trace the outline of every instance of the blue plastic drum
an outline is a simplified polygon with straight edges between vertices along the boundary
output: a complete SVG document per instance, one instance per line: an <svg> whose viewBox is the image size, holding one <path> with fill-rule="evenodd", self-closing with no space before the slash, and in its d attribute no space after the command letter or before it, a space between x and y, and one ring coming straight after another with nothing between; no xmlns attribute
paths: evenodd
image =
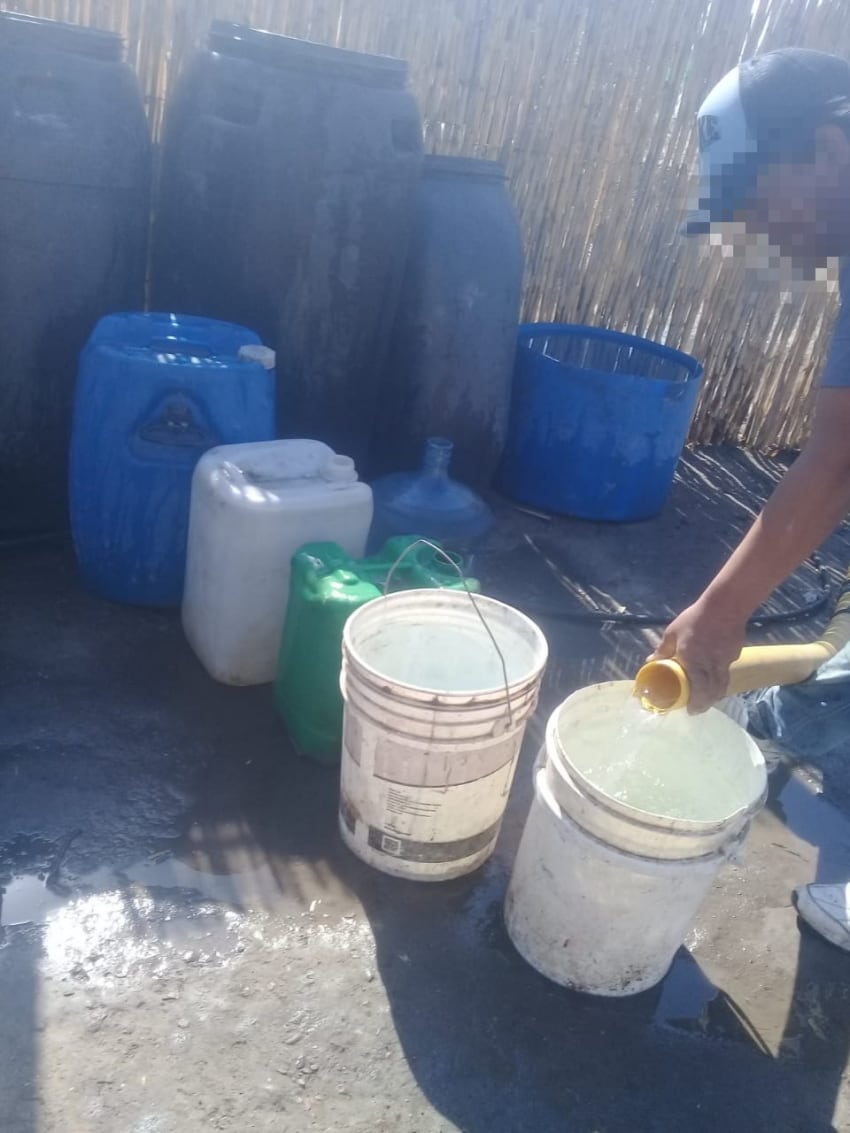
<svg viewBox="0 0 850 1133"><path fill-rule="evenodd" d="M695 409L703 371L700 363L689 355L634 335L570 324L531 324L520 327L509 432L500 474L501 488L514 500L547 511L597 521L636 521L655 516L664 507Z"/></svg>
<svg viewBox="0 0 850 1133"><path fill-rule="evenodd" d="M178 606L182 598L192 475L199 458L207 449L222 444L270 440L275 436L274 373L258 361L239 357L240 347L260 345L257 335L241 326L200 318L161 314L133 313L107 316L99 322L82 354L75 401L70 460L70 502L72 533L84 583L96 593L116 601L147 606Z"/></svg>

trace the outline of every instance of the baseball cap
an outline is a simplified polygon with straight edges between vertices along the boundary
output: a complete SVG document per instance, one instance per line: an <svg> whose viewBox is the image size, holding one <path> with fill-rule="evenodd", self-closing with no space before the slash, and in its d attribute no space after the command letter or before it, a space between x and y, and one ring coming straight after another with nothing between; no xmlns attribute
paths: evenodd
<svg viewBox="0 0 850 1133"><path fill-rule="evenodd" d="M732 220L736 211L751 201L759 171L769 165L802 158L817 126L834 119L840 112L850 113L850 62L826 52L797 48L786 48L753 57L732 69L712 90L699 109L697 117L700 157L698 208L690 210L684 230L688 236L708 233L711 223Z"/></svg>

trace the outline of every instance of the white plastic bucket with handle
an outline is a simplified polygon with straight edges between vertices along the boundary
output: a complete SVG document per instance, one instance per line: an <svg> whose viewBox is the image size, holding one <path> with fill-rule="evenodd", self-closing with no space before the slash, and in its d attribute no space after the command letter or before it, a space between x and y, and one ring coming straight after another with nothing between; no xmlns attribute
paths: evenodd
<svg viewBox="0 0 850 1133"><path fill-rule="evenodd" d="M446 880L471 872L492 854L506 805L527 722L535 709L548 650L542 631L519 611L492 599L459 591L419 590L392 594L364 606L349 618L344 631L341 683L345 706L341 777L340 828L345 842L359 858L385 873L422 880Z"/></svg>
<svg viewBox="0 0 850 1133"><path fill-rule="evenodd" d="M702 773L706 801L700 804L698 818L642 809L602 790L582 751L582 732L592 728L592 744L602 743L596 766L604 759L604 731L598 728L600 718L609 720L614 760L623 735L621 721L633 688L630 682L614 682L581 690L561 705L548 721L545 747L535 767L534 799L522 837L506 899L505 915L508 931L519 953L536 969L559 984L596 995L619 996L650 989L664 977L725 860L737 852L766 796L766 772L760 750L743 729L715 709L697 725L683 713L676 727L699 728L701 745L717 742L718 760L694 760L693 774ZM709 792L711 775L723 776L722 791ZM685 747L679 754L684 762L689 755Z"/></svg>

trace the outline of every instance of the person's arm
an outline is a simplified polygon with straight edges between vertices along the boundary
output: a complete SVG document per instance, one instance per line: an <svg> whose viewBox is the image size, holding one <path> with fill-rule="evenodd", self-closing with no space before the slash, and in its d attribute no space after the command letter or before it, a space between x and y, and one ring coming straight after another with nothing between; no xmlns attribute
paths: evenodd
<svg viewBox="0 0 850 1133"><path fill-rule="evenodd" d="M669 625L653 658L678 658L688 674L691 684L690 712L702 712L726 694L729 667L743 648L747 620L781 582L792 573L823 542L850 511L850 388L825 388L819 392L811 438L799 457L783 478L753 526L700 598Z"/></svg>

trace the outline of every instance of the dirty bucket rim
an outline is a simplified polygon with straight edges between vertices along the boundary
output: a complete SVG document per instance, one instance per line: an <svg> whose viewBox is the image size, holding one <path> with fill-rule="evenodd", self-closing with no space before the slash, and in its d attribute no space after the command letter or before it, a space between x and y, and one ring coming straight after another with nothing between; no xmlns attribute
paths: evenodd
<svg viewBox="0 0 850 1133"><path fill-rule="evenodd" d="M705 865L728 859L723 846L713 846L702 851L681 857L663 857L647 852L642 853L610 842L588 827L564 805L554 788L544 766L534 771L534 787L545 803L547 816L553 821L565 821L583 837L615 858L624 857L645 867L649 871L662 875L672 867ZM733 837L740 837L740 829Z"/></svg>
<svg viewBox="0 0 850 1133"><path fill-rule="evenodd" d="M741 827L754 817L766 802L768 788L766 782L757 801L730 814L727 818L716 820L691 820L661 815L623 803L602 792L590 782L562 764L557 756L548 763L550 789L564 812L574 824L602 844L621 853L639 857L646 856L592 832L576 813L568 807L552 782L554 776L579 798L592 805L595 810L610 816L634 829L656 837L661 836L692 841L709 840L723 836L737 837ZM704 853L672 858L656 856L654 860L692 860L713 853L707 849Z"/></svg>
<svg viewBox="0 0 850 1133"><path fill-rule="evenodd" d="M424 598L431 604L437 601L446 602L460 610L465 608L480 626L480 621L470 606L470 592L462 591L416 589L381 596L358 609L346 621L343 633L343 663L351 663L379 684L388 682L398 690L408 690L417 694L434 697L434 708L441 703L461 707L476 697L494 697L501 692L504 699L505 685L502 681L490 686L460 691L451 691L407 682L380 670L362 658L352 643L352 637L359 623L377 615L378 603L400 606L411 605ZM475 594L472 599L477 603L482 603L485 616L487 608L504 613L529 628L530 636L534 641L535 663L520 677L507 683L512 695L539 680L548 660L548 642L542 630L532 619L511 605L485 595Z"/></svg>
<svg viewBox="0 0 850 1133"><path fill-rule="evenodd" d="M760 791L752 802L742 805L726 817L711 820L689 819L659 814L616 799L600 788L576 766L565 751L560 739L558 727L562 711L581 698L588 698L593 694L620 686L631 689L631 683L626 681L610 681L596 683L575 691L553 710L546 725L546 749L551 754L550 762L558 776L566 779L567 784L613 815L651 832L711 837L731 829L742 820L754 816L763 806L767 797L768 785L766 767L762 753L755 741L741 729L750 753L755 755L754 766L762 771Z"/></svg>

